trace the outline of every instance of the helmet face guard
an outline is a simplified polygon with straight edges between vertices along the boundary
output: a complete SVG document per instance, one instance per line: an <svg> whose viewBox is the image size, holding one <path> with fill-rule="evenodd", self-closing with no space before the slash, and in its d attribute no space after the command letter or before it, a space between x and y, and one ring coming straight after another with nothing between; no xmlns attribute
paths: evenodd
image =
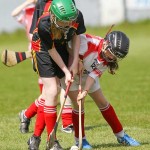
<svg viewBox="0 0 150 150"><path fill-rule="evenodd" d="M122 59L128 54L129 48L129 40L127 36L122 32L118 31L114 31L110 33L105 37L105 39L108 43L108 45L109 49L108 49L112 55L113 54L117 59L118 60Z"/></svg>
<svg viewBox="0 0 150 150"><path fill-rule="evenodd" d="M56 27L57 28L65 32L66 30L67 32L70 28L70 26L71 22L69 20L68 22L59 20L54 16L54 18L52 20L53 24L54 23ZM62 26L58 24L58 22L62 22L62 24L66 24L66 26Z"/></svg>
<svg viewBox="0 0 150 150"><path fill-rule="evenodd" d="M102 57L108 62L114 62L118 61L118 59L111 51L111 46L107 45L106 48L105 47L102 51ZM105 52L108 51L106 52L112 55L111 59L109 56L107 56Z"/></svg>
<svg viewBox="0 0 150 150"><path fill-rule="evenodd" d="M57 28L63 31L68 31L70 28L70 26L62 26L57 23L57 19L58 20L55 16L52 20L52 23L54 23L56 27ZM62 22L65 24L67 22Z"/></svg>

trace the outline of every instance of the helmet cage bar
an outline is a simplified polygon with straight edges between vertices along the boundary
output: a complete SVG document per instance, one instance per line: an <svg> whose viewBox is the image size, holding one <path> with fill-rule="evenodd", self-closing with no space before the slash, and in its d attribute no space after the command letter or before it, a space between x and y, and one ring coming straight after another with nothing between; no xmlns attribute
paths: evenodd
<svg viewBox="0 0 150 150"><path fill-rule="evenodd" d="M114 50L111 49L110 52L114 55L120 60L125 57L124 56L124 55L118 51Z"/></svg>
<svg viewBox="0 0 150 150"><path fill-rule="evenodd" d="M111 44L108 39L107 41L106 39L106 41L108 45L106 48L106 50L110 50L108 51L115 57L116 57L117 62L118 61L122 60L123 57L122 56L123 54L118 51L117 50L112 48ZM109 48L110 49L108 49L108 48Z"/></svg>
<svg viewBox="0 0 150 150"><path fill-rule="evenodd" d="M102 53L102 57L108 62L115 62L115 60L111 59L105 55L104 51L106 50L103 50Z"/></svg>
<svg viewBox="0 0 150 150"><path fill-rule="evenodd" d="M64 23L68 23L70 21L65 21L59 20L55 15L53 20L52 18L52 22L55 24L56 28L57 28L64 31L68 31L70 28L70 26L67 26L63 27L57 24L57 21L60 21Z"/></svg>
<svg viewBox="0 0 150 150"><path fill-rule="evenodd" d="M111 45L110 47L109 45L104 49L108 51L109 51L114 58L115 59L111 59L115 61L119 59L118 58L112 51Z"/></svg>
<svg viewBox="0 0 150 150"><path fill-rule="evenodd" d="M104 49L102 51L102 55L104 59L108 62L115 62L121 60L121 59L117 57L114 53L112 53L111 49L112 51L112 49L110 45L109 45ZM114 58L115 59L112 59L105 55L104 51L109 51L110 53Z"/></svg>

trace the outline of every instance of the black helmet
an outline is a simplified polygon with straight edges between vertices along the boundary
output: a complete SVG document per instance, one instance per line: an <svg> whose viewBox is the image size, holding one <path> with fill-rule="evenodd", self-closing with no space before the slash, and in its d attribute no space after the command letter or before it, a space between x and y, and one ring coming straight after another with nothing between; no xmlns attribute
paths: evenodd
<svg viewBox="0 0 150 150"><path fill-rule="evenodd" d="M108 45L110 46L110 50L117 58L121 59L125 57L128 53L129 49L129 39L123 32L119 31L112 31L112 32L107 35L106 34L105 40L108 41Z"/></svg>

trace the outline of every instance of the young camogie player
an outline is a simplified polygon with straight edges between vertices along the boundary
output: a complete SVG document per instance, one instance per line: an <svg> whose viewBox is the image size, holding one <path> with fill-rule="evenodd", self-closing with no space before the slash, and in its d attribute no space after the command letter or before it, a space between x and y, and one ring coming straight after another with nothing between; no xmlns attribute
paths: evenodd
<svg viewBox="0 0 150 150"><path fill-rule="evenodd" d="M36 6L37 0L27 0L13 10L11 14L17 21L23 25L26 31L26 35L27 35L29 41L29 45L28 50L31 51L31 48L32 34L30 34L30 29L32 24L33 27L34 20L32 23L32 20L34 12L37 12L34 10L38 8ZM19 114L19 117L21 122L20 125L20 129L21 133L25 133L29 132L29 127L31 118L35 116L39 105L42 105L42 102L35 100L36 101L32 103L30 107L29 106L26 110L22 110ZM61 130L66 133L71 133L73 132L72 117L72 108L70 99L67 97L66 101L62 114L62 128ZM41 80L39 77L38 84L39 82L40 92L42 92L43 85ZM62 88L60 91L60 102L62 98L63 99L64 90ZM37 1L39 2L37 3L42 3L44 7L47 1L42 0L44 1L42 2ZM48 9L46 6L45 11ZM24 119L25 117L29 119ZM47 4L50 5L50 3ZM51 2L50 0L49 2ZM44 8L42 9L44 10ZM41 13L43 13L42 11Z"/></svg>
<svg viewBox="0 0 150 150"><path fill-rule="evenodd" d="M79 143L79 121L78 123L79 118L78 101L82 100L84 104L84 100L87 94L89 94L94 101L96 105L111 128L119 143L130 146L137 146L141 145L139 143L124 132L123 127L117 116L113 107L110 103L106 98L103 93L99 83L99 78L101 77L105 70L109 69L108 70L110 74L115 74L115 72L118 68L118 62L126 57L128 53L129 47L129 39L126 35L126 34L120 31L114 31L110 33L104 38L99 37L86 34L80 35L80 39L81 43L80 45L79 56L82 62L83 68L84 69L82 77L82 87L83 91L80 93L78 93L79 79L78 75L74 79L74 81L71 86L68 94L72 101L74 107L73 108L73 124L75 132L75 143L77 147ZM82 135L83 139L82 143L84 143L85 138L84 125L84 105L82 108ZM65 86L64 81L62 78L61 83L62 84L64 88ZM69 44L70 49L71 48L71 44Z"/></svg>
<svg viewBox="0 0 150 150"><path fill-rule="evenodd" d="M43 86L42 94L38 97L40 104L37 111L36 126L40 126L40 128L35 128L33 136L29 139L28 143L29 145L29 149L38 149L39 146L41 133L42 133L46 124L47 132L48 136L53 129L56 121L57 116L57 112L56 110L57 106L58 86L58 79L63 77L65 75L66 78L65 83L72 82L71 71L74 77L77 72L78 68L78 54L80 43L80 39L79 35L85 32L83 17L80 11L78 11L72 0L53 0L50 6L49 11L45 12L38 20L36 28L33 33L32 43L33 65L34 69L38 74L42 80ZM69 69L67 68L69 55L67 49L67 42L72 40L73 52L73 61ZM55 141L54 148L60 150L62 149L56 137ZM47 145L47 150L52 148Z"/></svg>

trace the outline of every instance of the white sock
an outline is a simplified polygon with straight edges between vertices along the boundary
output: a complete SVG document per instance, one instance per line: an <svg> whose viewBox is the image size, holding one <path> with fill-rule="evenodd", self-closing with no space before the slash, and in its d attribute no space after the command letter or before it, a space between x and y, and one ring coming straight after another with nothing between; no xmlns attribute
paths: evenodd
<svg viewBox="0 0 150 150"><path fill-rule="evenodd" d="M117 138L125 136L124 135L124 130L121 131L117 133L115 133L115 135Z"/></svg>
<svg viewBox="0 0 150 150"><path fill-rule="evenodd" d="M75 137L74 138L76 143L80 142L79 141L79 138ZM81 139L86 139L86 136L85 136Z"/></svg>

